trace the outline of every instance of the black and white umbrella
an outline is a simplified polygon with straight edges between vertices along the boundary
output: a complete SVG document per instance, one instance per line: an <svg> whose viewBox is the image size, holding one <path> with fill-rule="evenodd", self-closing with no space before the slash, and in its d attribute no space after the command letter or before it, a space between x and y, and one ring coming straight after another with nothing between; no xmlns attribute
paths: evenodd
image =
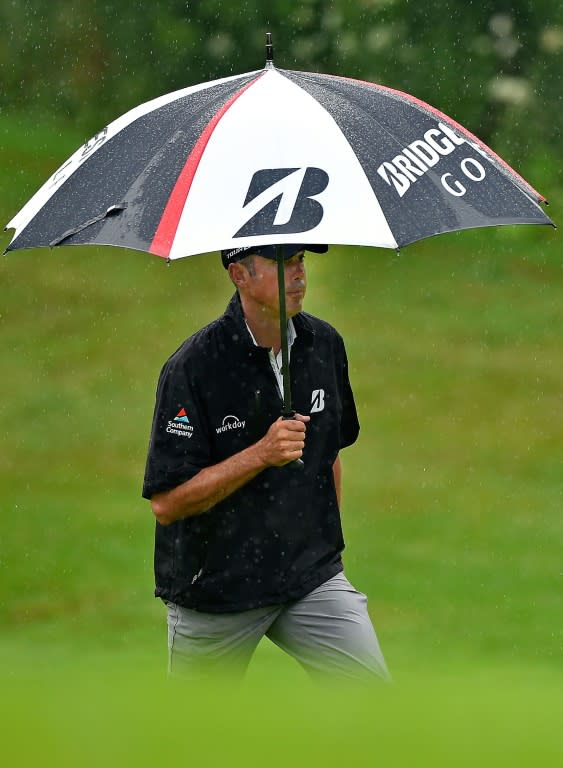
<svg viewBox="0 0 563 768"><path fill-rule="evenodd" d="M265 69L189 87L140 105L104 128L71 156L8 224L16 233L7 250L54 245L105 244L143 250L170 259L222 249L285 242L347 244L397 248L435 234L469 228L521 223L552 224L539 205L545 199L481 141L446 115L410 95L379 85L335 76L275 69L270 61Z"/></svg>
<svg viewBox="0 0 563 768"><path fill-rule="evenodd" d="M376 84L329 75L275 69L269 55L265 69L192 86L141 105L111 123L78 149L51 177L6 227L16 229L7 251L42 246L102 244L138 249L171 259L223 249L282 243L343 244L397 248L435 234L470 228L510 224L553 224L539 205L546 200L479 139L449 117L410 95Z"/></svg>

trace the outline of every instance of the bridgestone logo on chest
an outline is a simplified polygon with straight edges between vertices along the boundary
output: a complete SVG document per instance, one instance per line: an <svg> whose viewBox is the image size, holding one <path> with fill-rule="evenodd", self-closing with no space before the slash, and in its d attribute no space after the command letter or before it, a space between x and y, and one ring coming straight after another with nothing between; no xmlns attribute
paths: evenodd
<svg viewBox="0 0 563 768"><path fill-rule="evenodd" d="M315 413L323 411L325 406L325 393L323 389L319 389L312 392L311 403L311 408L310 413Z"/></svg>

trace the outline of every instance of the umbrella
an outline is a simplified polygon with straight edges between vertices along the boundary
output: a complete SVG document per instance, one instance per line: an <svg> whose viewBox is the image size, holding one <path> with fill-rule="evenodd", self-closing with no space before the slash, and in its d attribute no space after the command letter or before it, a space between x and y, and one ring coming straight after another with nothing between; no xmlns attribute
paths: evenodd
<svg viewBox="0 0 563 768"><path fill-rule="evenodd" d="M293 243L326 243L398 248L435 234L476 227L522 223L554 225L540 205L545 199L477 137L440 111L408 94L377 84L331 75L284 70L274 67L271 38L267 35L267 62L264 69L192 86L142 104L112 122L79 148L47 181L5 228L16 229L7 251L31 247L94 244L121 246L153 253L168 260L230 248ZM280 307L285 398L284 413L291 413L281 248L279 252Z"/></svg>

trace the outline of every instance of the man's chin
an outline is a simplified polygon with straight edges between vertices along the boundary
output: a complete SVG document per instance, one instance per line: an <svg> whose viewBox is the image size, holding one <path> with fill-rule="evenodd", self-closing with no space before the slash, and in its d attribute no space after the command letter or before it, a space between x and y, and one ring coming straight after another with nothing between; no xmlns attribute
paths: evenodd
<svg viewBox="0 0 563 768"><path fill-rule="evenodd" d="M286 301L287 313L289 317L302 311L302 309L304 298L304 294L301 293L297 294L291 294L286 297Z"/></svg>

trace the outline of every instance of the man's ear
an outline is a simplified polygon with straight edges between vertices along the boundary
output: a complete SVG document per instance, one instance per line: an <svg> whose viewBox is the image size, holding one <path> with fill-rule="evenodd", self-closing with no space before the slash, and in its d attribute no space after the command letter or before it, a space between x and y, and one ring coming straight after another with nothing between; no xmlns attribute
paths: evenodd
<svg viewBox="0 0 563 768"><path fill-rule="evenodd" d="M247 281L248 277L248 271L243 264L239 262L235 262L228 265L228 273L232 281L236 287L244 286Z"/></svg>

